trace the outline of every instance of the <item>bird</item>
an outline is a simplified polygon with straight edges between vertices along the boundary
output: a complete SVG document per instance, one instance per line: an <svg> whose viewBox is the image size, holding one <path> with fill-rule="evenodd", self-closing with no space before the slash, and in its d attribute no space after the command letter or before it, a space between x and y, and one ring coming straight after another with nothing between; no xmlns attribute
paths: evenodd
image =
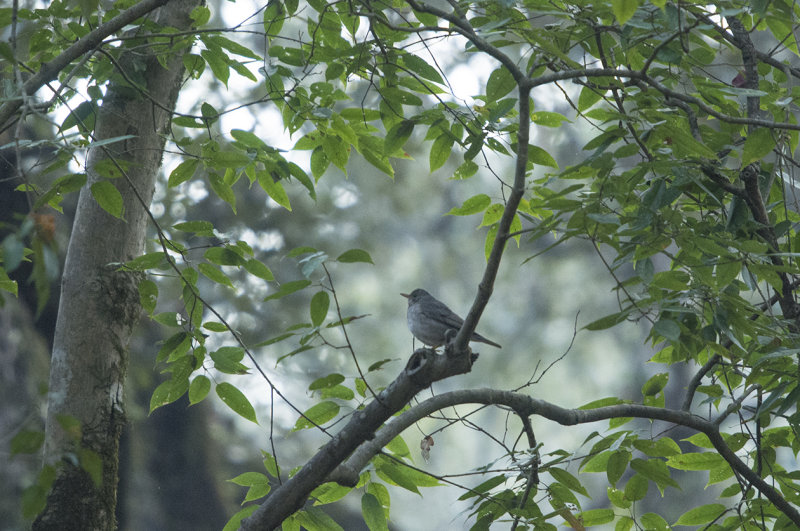
<svg viewBox="0 0 800 531"><path fill-rule="evenodd" d="M431 295L423 289L414 289L410 294L402 293L400 294L408 299L407 320L408 326L414 337L431 347L435 348L446 343L448 330L459 331L464 321L446 305ZM470 341L481 342L499 348L503 348L499 344L473 331Z"/></svg>

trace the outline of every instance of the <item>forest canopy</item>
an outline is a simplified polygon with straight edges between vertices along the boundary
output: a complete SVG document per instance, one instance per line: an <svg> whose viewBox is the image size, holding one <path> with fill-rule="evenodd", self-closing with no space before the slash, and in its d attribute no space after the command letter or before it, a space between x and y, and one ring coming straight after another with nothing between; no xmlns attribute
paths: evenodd
<svg viewBox="0 0 800 531"><path fill-rule="evenodd" d="M460 501L459 523L473 527L663 529L670 527L789 529L800 526L800 471L797 467L800 386L797 161L800 64L796 28L800 7L783 1L702 3L620 0L604 3L545 1L272 1L259 5L178 0L16 2L0 9L3 94L0 111L3 199L0 285L6 313L18 301L29 306L51 351L47 392L4 414L13 459L35 456L37 470L17 492L22 515L37 529L116 527L125 451L162 451L144 438L120 454L120 437L140 406L153 418L169 409L183 419L211 401L261 433L245 443L248 469L226 478L245 490L225 529L338 529L335 505L356 506L371 530L406 521L391 505L406 490L445 506ZM441 348L410 348L399 294L423 285L464 317ZM501 352L469 341L476 329L503 344ZM444 458L450 448L471 448L470 463ZM227 432L221 448L241 450L242 442ZM7 358L21 364L19 344L9 346ZM33 363L20 365L32 383L38 376ZM639 344L612 339L639 332ZM681 491L681 504L660 503Z"/></svg>

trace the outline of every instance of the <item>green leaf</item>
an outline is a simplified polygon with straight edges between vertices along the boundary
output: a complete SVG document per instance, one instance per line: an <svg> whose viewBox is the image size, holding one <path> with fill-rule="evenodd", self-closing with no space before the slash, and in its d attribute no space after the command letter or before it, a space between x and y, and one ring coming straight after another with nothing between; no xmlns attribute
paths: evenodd
<svg viewBox="0 0 800 531"><path fill-rule="evenodd" d="M307 508L294 514L298 524L309 531L343 531L342 527L337 524L332 518L320 509L312 506ZM289 531L286 527L285 523L282 524L283 531Z"/></svg>
<svg viewBox="0 0 800 531"><path fill-rule="evenodd" d="M493 71L489 76L486 87L486 94L487 102L491 102L498 101L506 95L516 88L516 83L510 71L502 65Z"/></svg>
<svg viewBox="0 0 800 531"><path fill-rule="evenodd" d="M219 268L207 263L201 263L196 267L202 274L211 280L222 285L232 288L234 287L232 282L229 277L222 272Z"/></svg>
<svg viewBox="0 0 800 531"><path fill-rule="evenodd" d="M597 453L587 459L581 466L581 472L590 473L602 473L607 471L609 466L609 462L612 452L605 451Z"/></svg>
<svg viewBox="0 0 800 531"><path fill-rule="evenodd" d="M384 359L373 363L368 367L368 372L371 372L379 370L387 363L388 363L395 360L389 359Z"/></svg>
<svg viewBox="0 0 800 531"><path fill-rule="evenodd" d="M743 167L760 160L769 154L775 147L776 143L774 138L770 129L762 127L753 131L747 137L742 150L742 159L741 163Z"/></svg>
<svg viewBox="0 0 800 531"><path fill-rule="evenodd" d="M554 479L568 488L585 496L589 497L589 494L577 478L568 472L566 470L554 467L547 468L547 470Z"/></svg>
<svg viewBox="0 0 800 531"><path fill-rule="evenodd" d="M312 391L335 387L344 381L345 377L342 375L337 373L333 373L318 379L313 382L309 385L308 389Z"/></svg>
<svg viewBox="0 0 800 531"><path fill-rule="evenodd" d="M725 514L728 510L723 504L708 504L694 508L686 512L676 521L674 525L693 526L703 525L718 519L721 515Z"/></svg>
<svg viewBox="0 0 800 531"><path fill-rule="evenodd" d="M480 167L472 160L466 160L458 167L454 173L452 178L459 180L466 179L474 175Z"/></svg>
<svg viewBox="0 0 800 531"><path fill-rule="evenodd" d="M625 320L628 316L630 312L625 310L620 312L603 317L586 325L584 328L591 331L603 330L611 327Z"/></svg>
<svg viewBox="0 0 800 531"><path fill-rule="evenodd" d="M244 260L240 254L233 250L235 247L224 246L226 247L213 247L206 250L203 256L208 261L217 265L238 266L243 264Z"/></svg>
<svg viewBox="0 0 800 531"><path fill-rule="evenodd" d="M208 321L203 323L203 328L210 331L215 332L228 332L230 329L223 324L219 322L213 321Z"/></svg>
<svg viewBox="0 0 800 531"><path fill-rule="evenodd" d="M140 304L145 312L152 316L156 306L158 297L158 290L157 286L154 282L144 278L138 285Z"/></svg>
<svg viewBox="0 0 800 531"><path fill-rule="evenodd" d="M39 210L43 205L48 204L58 211L61 211L60 203L64 195L73 192L77 191L85 185L87 178L85 173L72 173L56 179L49 190L43 194L34 202L33 209L35 211Z"/></svg>
<svg viewBox="0 0 800 531"><path fill-rule="evenodd" d="M80 448L78 451L78 455L81 468L89 475L95 487L98 487L102 485L103 475L103 462L99 454L87 448Z"/></svg>
<svg viewBox="0 0 800 531"><path fill-rule="evenodd" d="M249 471L251 472L246 472L226 481L242 486L250 486L264 484L269 482L268 477L261 473L253 471Z"/></svg>
<svg viewBox="0 0 800 531"><path fill-rule="evenodd" d="M577 514L576 516L580 521L582 525L587 527L607 524L614 521L615 515L613 509L593 509L591 510L583 511Z"/></svg>
<svg viewBox="0 0 800 531"><path fill-rule="evenodd" d="M654 332L673 342L678 342L680 338L681 332L680 326L673 320L662 317L654 324L653 329Z"/></svg>
<svg viewBox="0 0 800 531"><path fill-rule="evenodd" d="M203 236L214 237L214 227L212 222L196 220L194 221L190 221L178 223L172 226L177 230L184 232L190 232Z"/></svg>
<svg viewBox="0 0 800 531"><path fill-rule="evenodd" d="M669 373L660 373L651 377L642 387L642 396L653 396L661 392L667 384L669 379Z"/></svg>
<svg viewBox="0 0 800 531"><path fill-rule="evenodd" d="M263 462L265 468L268 474L276 478L280 477L280 470L277 461L273 455L268 452L262 450Z"/></svg>
<svg viewBox="0 0 800 531"><path fill-rule="evenodd" d="M504 205L500 203L496 203L491 205L485 210L483 218L479 226L480 227L493 225L499 221L505 209Z"/></svg>
<svg viewBox="0 0 800 531"><path fill-rule="evenodd" d="M618 450L610 454L607 464L606 473L610 485L615 485L622 477L626 470L632 454L626 450Z"/></svg>
<svg viewBox="0 0 800 531"><path fill-rule="evenodd" d="M231 384L226 382L222 382L216 385L216 392L220 399L236 413L246 419L257 424L258 423L254 408L244 394L237 388Z"/></svg>
<svg viewBox="0 0 800 531"><path fill-rule="evenodd" d="M318 268L327 261L328 255L323 252L317 252L302 258L299 262L301 266L301 272L306 278L310 278Z"/></svg>
<svg viewBox="0 0 800 531"><path fill-rule="evenodd" d="M432 145L429 158L430 170L432 172L443 166L450 156L452 151L454 140L449 134L442 134L436 139Z"/></svg>
<svg viewBox="0 0 800 531"><path fill-rule="evenodd" d="M655 440L645 439L633 440L633 446L638 450L650 457L667 457L679 455L681 454L681 449L675 441L668 437L663 436Z"/></svg>
<svg viewBox="0 0 800 531"><path fill-rule="evenodd" d="M171 379L161 383L153 392L150 402L150 407L149 412L151 413L157 408L173 402L179 399L189 389L189 383L188 378Z"/></svg>
<svg viewBox="0 0 800 531"><path fill-rule="evenodd" d="M630 501L637 501L645 498L646 495L649 488L649 482L647 478L640 474L636 474L630 478L626 484L624 490L625 498Z"/></svg>
<svg viewBox="0 0 800 531"><path fill-rule="evenodd" d="M498 486L502 484L507 480L507 476L500 474L502 475L495 476L474 487L462 495L458 499L461 501L486 493Z"/></svg>
<svg viewBox="0 0 800 531"><path fill-rule="evenodd" d="M294 426L293 431L297 431L314 427L317 425L323 425L337 416L340 410L340 406L336 403L331 401L323 401L313 406L304 412L304 416L299 418Z"/></svg>
<svg viewBox="0 0 800 531"><path fill-rule="evenodd" d="M616 397L606 397L590 402L579 407L578 409L594 409L614 405L626 403L626 402Z"/></svg>
<svg viewBox="0 0 800 531"><path fill-rule="evenodd" d="M222 169L239 169L252 163L252 159L247 153L240 151L205 151L204 153L208 156L207 161L213 168Z"/></svg>
<svg viewBox="0 0 800 531"><path fill-rule="evenodd" d="M182 355L186 354L189 350L191 346L192 336L183 330L174 334L169 338L163 342L161 347L157 355L156 360L161 361L173 356L173 354Z"/></svg>
<svg viewBox="0 0 800 531"><path fill-rule="evenodd" d="M407 445L402 437L398 435L387 444L385 448L393 454L398 457L406 458L410 456L410 451Z"/></svg>
<svg viewBox="0 0 800 531"><path fill-rule="evenodd" d="M537 164L554 168L558 168L558 165L554 158L545 150L537 146L529 145L528 148L528 158L530 162Z"/></svg>
<svg viewBox="0 0 800 531"><path fill-rule="evenodd" d="M628 509L632 506L632 502L625 497L624 491L619 490L611 487L607 487L607 495L610 502L615 506L624 509ZM623 528L627 530L631 528L632 521L629 520L625 522L626 527ZM619 522L614 530L620 530Z"/></svg>
<svg viewBox="0 0 800 531"><path fill-rule="evenodd" d="M218 197L229 204L234 213L236 213L236 197L230 185L226 183L222 177L214 173L210 173L208 176L208 180L211 187Z"/></svg>
<svg viewBox="0 0 800 531"><path fill-rule="evenodd" d="M193 405L198 403L205 399L210 390L211 384L209 378L203 375L199 375L193 379L189 387L188 394L190 405Z"/></svg>
<svg viewBox="0 0 800 531"><path fill-rule="evenodd" d="M382 506L376 497L369 493L364 493L361 498L362 514L365 522L370 531L388 531L388 526L385 514Z"/></svg>
<svg viewBox="0 0 800 531"><path fill-rule="evenodd" d="M164 312L157 314L153 316L153 320L162 325L169 327L176 328L180 326L178 323L178 316L177 312Z"/></svg>
<svg viewBox="0 0 800 531"><path fill-rule="evenodd" d="M343 171L345 171L349 156L350 146L337 136L328 134L321 137L321 145L328 159L336 166Z"/></svg>
<svg viewBox="0 0 800 531"><path fill-rule="evenodd" d="M23 490L20 501L21 513L24 518L31 520L45 509L49 488L46 488L37 483L34 483Z"/></svg>
<svg viewBox="0 0 800 531"><path fill-rule="evenodd" d="M198 27L202 26L206 24L210 18L211 13L207 6L196 6L190 14L191 19L195 22L195 26Z"/></svg>
<svg viewBox="0 0 800 531"><path fill-rule="evenodd" d="M333 482L326 482L314 489L310 495L310 498L314 499L314 505L316 506L335 502L341 499L353 490L352 488L339 485Z"/></svg>
<svg viewBox="0 0 800 531"><path fill-rule="evenodd" d="M612 0L611 3L614 15L620 25L624 25L633 15L638 8L639 4L638 0Z"/></svg>
<svg viewBox="0 0 800 531"><path fill-rule="evenodd" d="M223 529L223 531L235 531L239 529L243 520L251 516L259 506L259 504L250 504L245 507L233 515L226 524Z"/></svg>
<svg viewBox="0 0 800 531"><path fill-rule="evenodd" d="M224 52L216 48L211 48L201 51L201 56L204 58L211 69L215 77L223 83L227 88L227 83L230 75L228 62Z"/></svg>
<svg viewBox="0 0 800 531"><path fill-rule="evenodd" d="M402 56L403 62L408 69L422 77L436 83L442 84L443 82L442 78L437 69L432 66L424 60L417 56L412 54L407 54Z"/></svg>
<svg viewBox="0 0 800 531"><path fill-rule="evenodd" d="M20 454L32 454L39 451L44 441L44 431L25 430L21 430L11 439L10 446L11 455Z"/></svg>
<svg viewBox="0 0 800 531"><path fill-rule="evenodd" d="M667 523L660 515L653 513L646 513L641 516L640 523L643 528L648 530L661 531L667 531L671 529L671 528Z"/></svg>
<svg viewBox="0 0 800 531"><path fill-rule="evenodd" d="M498 230L498 225L492 225L487 232L484 244L484 249L485 259L488 261L495 242Z"/></svg>
<svg viewBox="0 0 800 531"><path fill-rule="evenodd" d="M669 471L664 461L657 459L644 460L640 459L633 459L630 464L631 468L647 478L655 482L663 494L663 489L668 486L680 489L679 485L675 480L671 478Z"/></svg>
<svg viewBox="0 0 800 531"><path fill-rule="evenodd" d="M279 288L278 291L265 298L264 301L281 298L300 290L301 290L313 283L309 280L298 280L296 281L291 281L283 283Z"/></svg>
<svg viewBox="0 0 800 531"><path fill-rule="evenodd" d="M603 91L586 86L584 86L579 96L578 103L578 111L583 112L591 107L601 99L603 95Z"/></svg>
<svg viewBox="0 0 800 531"><path fill-rule="evenodd" d="M339 262L346 263L364 262L367 263L374 264L368 252L361 249L351 249L341 254L336 260Z"/></svg>
<svg viewBox="0 0 800 531"><path fill-rule="evenodd" d="M227 346L218 349L210 353L210 357L214 362L214 367L221 372L229 374L245 374L249 371L248 367L241 363L245 353L241 347Z"/></svg>
<svg viewBox="0 0 800 531"><path fill-rule="evenodd" d="M544 111L531 112L531 121L536 124L547 127L560 127L563 122L570 122L570 120L560 113Z"/></svg>
<svg viewBox="0 0 800 531"><path fill-rule="evenodd" d="M726 464L724 458L718 454L713 452L706 452L702 453L692 453L670 456L667 460L667 466L680 470L691 470L695 471L704 470L711 470Z"/></svg>
<svg viewBox="0 0 800 531"><path fill-rule="evenodd" d="M170 174L168 181L168 187L174 187L192 178L194 175L200 163L199 159L192 158L181 162Z"/></svg>
<svg viewBox="0 0 800 531"><path fill-rule="evenodd" d="M412 120L403 120L392 127L387 133L384 142L383 153L387 156L392 156L403 147L413 131L415 124Z"/></svg>
<svg viewBox="0 0 800 531"><path fill-rule="evenodd" d="M321 146L317 146L312 152L310 163L312 174L317 182L320 179L327 169L331 162L325 153L325 151Z"/></svg>
<svg viewBox="0 0 800 531"><path fill-rule="evenodd" d="M108 213L117 218L122 218L124 207L122 196L116 187L109 181L102 180L91 184L91 192L93 197L100 207Z"/></svg>
<svg viewBox="0 0 800 531"><path fill-rule="evenodd" d="M491 205L491 200L488 195L482 194L478 194L468 199L459 207L452 208L446 215L454 215L461 216L470 215L482 212Z"/></svg>
<svg viewBox="0 0 800 531"><path fill-rule="evenodd" d="M312 298L310 304L310 314L313 326L317 327L321 325L327 315L330 303L329 294L325 291L318 291Z"/></svg>
<svg viewBox="0 0 800 531"><path fill-rule="evenodd" d="M136 271L143 271L161 266L165 261L165 257L163 252L154 252L142 255L125 263L125 268Z"/></svg>
<svg viewBox="0 0 800 531"><path fill-rule="evenodd" d="M358 150L362 155L371 165L393 178L394 172L388 157L383 150L384 145L383 140L378 137L370 135L359 135ZM312 156L312 170L313 168L313 154Z"/></svg>
<svg viewBox="0 0 800 531"><path fill-rule="evenodd" d="M219 35L209 35L205 40L229 51L235 54L257 60L262 60L262 57L257 53L243 45Z"/></svg>
<svg viewBox="0 0 800 531"><path fill-rule="evenodd" d="M673 151L681 157L700 157L712 159L716 159L716 153L704 144L694 138L687 128L682 127L683 124L665 123L658 127L659 133L672 147Z"/></svg>
<svg viewBox="0 0 800 531"><path fill-rule="evenodd" d="M243 144L248 147L259 149L267 149L268 147L266 143L257 135L249 131L238 129L232 129L230 133L232 137Z"/></svg>
<svg viewBox="0 0 800 531"><path fill-rule="evenodd" d="M94 102L88 101L84 101L77 106L74 111L70 112L60 126L60 130L64 132L73 127L78 126L80 131L89 131L94 128L95 114L96 108Z"/></svg>
<svg viewBox="0 0 800 531"><path fill-rule="evenodd" d="M253 258L246 261L244 265L245 270L251 274L266 281L271 282L275 280L272 271L265 265L260 261L254 258Z"/></svg>

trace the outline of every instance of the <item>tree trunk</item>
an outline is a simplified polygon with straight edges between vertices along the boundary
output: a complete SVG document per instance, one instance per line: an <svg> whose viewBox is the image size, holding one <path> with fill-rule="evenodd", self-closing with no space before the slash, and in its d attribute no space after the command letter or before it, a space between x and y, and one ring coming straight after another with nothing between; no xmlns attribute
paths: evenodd
<svg viewBox="0 0 800 531"><path fill-rule="evenodd" d="M136 275L119 271L117 265L143 253L148 216L144 205L149 206L161 162L165 139L184 71L181 50L138 47L136 53L124 54L118 62L127 74L143 71L143 92L123 82L111 82L97 115L94 142L130 134L127 140L90 149L87 164L87 183L80 195L65 264L50 373L44 457L46 465L55 465L55 480L45 508L34 525L34 529L114 529L115 525L119 439L124 420L123 391L128 364L127 344L140 312ZM128 174L109 181L119 190L123 200L123 219L115 218L100 207L91 194L90 185L105 179L112 157ZM161 9L157 18L159 23L182 29L191 27L190 13L199 0L174 0ZM155 53L166 54L166 69L159 62Z"/></svg>

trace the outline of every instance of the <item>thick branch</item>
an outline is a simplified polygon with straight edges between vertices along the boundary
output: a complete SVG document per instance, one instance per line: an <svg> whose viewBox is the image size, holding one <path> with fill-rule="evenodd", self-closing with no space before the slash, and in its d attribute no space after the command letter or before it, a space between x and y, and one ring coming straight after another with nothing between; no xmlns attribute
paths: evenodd
<svg viewBox="0 0 800 531"><path fill-rule="evenodd" d="M615 418L630 417L664 421L689 428L707 435L716 450L736 472L746 479L797 525L800 525L800 511L786 500L779 492L760 477L749 467L728 447L718 429L719 419L713 422L684 411L632 404L622 404L587 410L568 409L519 393L489 389L471 389L454 391L435 396L406 411L381 430L374 442L370 442L352 456L343 467L329 477L333 480L343 480L352 476L353 472L358 473L382 446L378 446L378 440L387 442L406 428L441 409L464 404L477 404L507 406L522 416L538 415L565 426L584 424Z"/></svg>
<svg viewBox="0 0 800 531"><path fill-rule="evenodd" d="M792 282L788 274L782 270L784 263L782 258L776 254L780 251L774 227L770 222L764 198L761 192L759 179L760 165L753 162L742 169L740 175L745 187L746 194L745 199L755 221L762 226L757 232L767 241L773 254L769 255L771 262L779 268L777 272L782 282L781 296L779 302L782 312L787 319L796 319L800 313L800 309L794 299L792 289ZM755 47L749 34L740 20L732 16L726 18L733 34L733 41L741 53L745 74L746 88L754 90L758 89L759 79ZM760 114L760 96L747 96L747 118L757 118ZM752 134L756 128L756 124L750 124L748 128L748 134ZM766 187L766 194L769 195L769 183Z"/></svg>
<svg viewBox="0 0 800 531"><path fill-rule="evenodd" d="M68 66L71 62L89 52L101 44L104 39L144 15L165 4L171 0L142 0L131 7L87 34L72 45L50 62L43 64L40 70L23 84L22 89L25 96L31 96L48 82L56 78L61 71ZM9 121L23 103L23 97L19 97L8 101L0 107L0 131L10 125Z"/></svg>
<svg viewBox="0 0 800 531"><path fill-rule="evenodd" d="M429 349L419 349L412 356L404 371L364 409L356 412L344 428L332 439L291 478L270 494L264 503L248 518L242 521L241 530L274 529L285 519L301 508L314 488L326 481L328 477L358 446L375 437L375 432L393 415L404 407L418 393L436 381L469 371L473 361L466 356L454 357L440 355Z"/></svg>

